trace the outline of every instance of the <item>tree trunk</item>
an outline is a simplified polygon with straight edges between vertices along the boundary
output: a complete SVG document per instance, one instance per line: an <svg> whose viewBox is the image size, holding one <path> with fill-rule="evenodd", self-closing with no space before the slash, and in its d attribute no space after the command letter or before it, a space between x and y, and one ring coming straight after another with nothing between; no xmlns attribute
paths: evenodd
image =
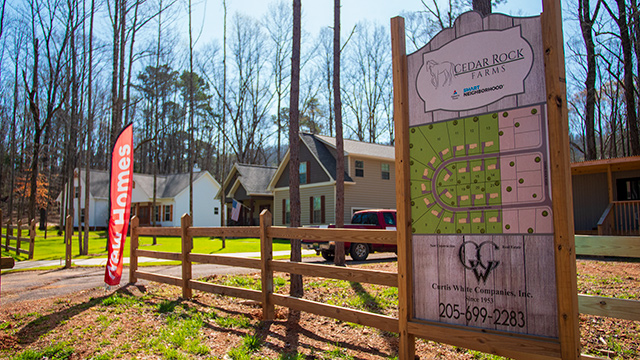
<svg viewBox="0 0 640 360"><path fill-rule="evenodd" d="M8 208L8 219L10 223L12 220L14 204L15 173L16 163L15 159L16 157L16 137L17 117L18 97L18 82L19 80L18 75L20 52L21 47L17 46L16 48L17 54L16 56L14 86L14 99L12 116L11 135L11 152L10 157L11 171L10 188Z"/></svg>
<svg viewBox="0 0 640 360"><path fill-rule="evenodd" d="M491 0L472 0L472 6L473 10L480 12L482 16L486 16L492 12L491 4Z"/></svg>
<svg viewBox="0 0 640 360"><path fill-rule="evenodd" d="M301 26L301 0L293 0L293 36L292 51L291 74L290 109L289 115L290 119L289 137L290 155L289 170L290 219L292 228L301 226L300 219L300 214L299 171L299 102L300 66L300 48ZM291 274L291 282L290 295L296 297L302 297L303 293L303 289L302 276L298 274ZM291 261L297 262L301 262L301 239L291 240Z"/></svg>
<svg viewBox="0 0 640 360"><path fill-rule="evenodd" d="M635 90L633 68L633 60L631 48L632 47L627 20L625 0L616 0L618 8L618 17L616 20L619 27L623 57L625 99L627 111L627 126L629 130L629 141L631 149L630 155L640 155L640 142L638 130L635 95Z"/></svg>
<svg viewBox="0 0 640 360"><path fill-rule="evenodd" d="M593 160L597 159L597 150L595 138L595 112L596 92L595 88L596 78L596 62L595 47L592 30L595 18L597 17L600 2L597 6L593 16L591 16L589 0L579 0L578 8L580 27L586 50L587 70L585 85L586 93L585 116L585 137L586 143L585 156L585 160Z"/></svg>
<svg viewBox="0 0 640 360"><path fill-rule="evenodd" d="M84 249L88 252L90 218L90 175L92 160L92 146L93 140L92 136L94 111L93 110L92 84L93 68L93 30L95 10L95 0L91 0L90 26L89 35L89 56L88 73L87 96L87 110L88 114L87 125L87 145L85 159L86 163L85 178L85 211L84 234Z"/></svg>
<svg viewBox="0 0 640 360"><path fill-rule="evenodd" d="M336 197L335 220L337 228L344 227L344 172L345 168L344 159L344 149L342 119L342 107L340 87L340 61L341 57L340 50L340 0L334 0L334 29L333 52L334 59L333 78L334 108L335 120L336 142ZM334 264L340 266L345 266L345 250L343 242L336 242L335 247Z"/></svg>
<svg viewBox="0 0 640 360"><path fill-rule="evenodd" d="M223 134L226 134L226 93L227 73L226 60L227 38L226 34L227 30L227 12L226 1L223 0L224 13L223 36L223 106L222 129ZM222 160L221 183L224 183L226 172L226 140L223 138ZM225 190L223 188L221 202L221 226L226 226L225 217L226 219L226 197ZM226 248L226 237L222 236L222 248Z"/></svg>
<svg viewBox="0 0 640 360"><path fill-rule="evenodd" d="M114 3L114 16L112 21L113 29L113 39L112 62L112 77L111 100L112 104L111 129L109 147L108 151L114 144L119 131L121 118L118 115L118 91L119 87L118 82L119 65L120 41L120 30L119 32L120 25L119 12L121 7L120 2L125 0L116 0Z"/></svg>
<svg viewBox="0 0 640 360"><path fill-rule="evenodd" d="M193 49L192 26L192 15L191 0L189 0L188 6L189 6L189 62L190 70L188 87L189 95L189 213L192 219L194 215L193 210L193 188L195 156L194 131L194 94L193 83L195 79L193 68Z"/></svg>

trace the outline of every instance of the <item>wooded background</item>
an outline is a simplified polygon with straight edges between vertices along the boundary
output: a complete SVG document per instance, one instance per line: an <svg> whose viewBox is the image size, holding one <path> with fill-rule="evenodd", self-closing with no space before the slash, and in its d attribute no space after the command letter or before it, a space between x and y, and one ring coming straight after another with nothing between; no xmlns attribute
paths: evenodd
<svg viewBox="0 0 640 360"><path fill-rule="evenodd" d="M225 0L220 0L219 18L206 20L224 23L224 36L220 39L205 39L192 22L192 1L164 0L2 0L0 33L0 203L6 219L25 216L34 218L36 209L53 209L54 201L77 167L83 179L90 169L107 169L111 147L122 125L134 122L135 172L154 174L186 173L196 166L211 173L221 183L234 162L277 165L288 148L289 134L293 13L290 1L274 1L260 19L241 13L227 13ZM640 65L640 18L636 0L571 0L564 3L567 78L573 161L640 155L637 118ZM340 44L340 95L345 138L377 143L394 144L389 23L362 22L351 29L343 29ZM334 34L332 28L323 28L316 37L306 33L303 18L300 51L299 130L336 136L334 98ZM406 18L407 48L410 53L428 42L438 31L450 26L458 15L472 8L471 1L454 1L443 4L422 0L423 11L399 14ZM188 34L181 30L188 21Z"/></svg>

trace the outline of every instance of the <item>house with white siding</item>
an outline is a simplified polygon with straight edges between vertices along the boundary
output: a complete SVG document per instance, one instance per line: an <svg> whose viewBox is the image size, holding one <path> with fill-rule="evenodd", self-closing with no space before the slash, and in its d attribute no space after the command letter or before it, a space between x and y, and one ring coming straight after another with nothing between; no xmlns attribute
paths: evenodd
<svg viewBox="0 0 640 360"><path fill-rule="evenodd" d="M84 221L84 213L89 212L89 227L105 228L108 222L109 200L109 172L101 170L90 170L89 209L85 209L86 173L82 170L75 169L74 174L75 195L73 199L74 203L74 228ZM189 212L189 173L183 174L157 175L156 186L156 226L180 227L181 215ZM220 226L220 214L221 208L220 201L215 197L221 187L208 171L198 171L194 173L193 190L193 226ZM148 226L153 225L152 217L153 197L153 175L147 174L133 173L133 180L131 216L138 215L141 226ZM65 216L66 196L64 190L56 200L61 206L61 216Z"/></svg>
<svg viewBox="0 0 640 360"><path fill-rule="evenodd" d="M345 223L349 223L354 212L365 209L382 208L396 209L395 186L395 147L350 140L344 140L345 177L344 211L342 215ZM300 133L300 191L301 225L318 225L335 223L336 183L336 164L337 154L335 138L316 134ZM289 178L289 163L290 155L288 151L268 186L274 197L273 216L274 225L288 225L290 217Z"/></svg>

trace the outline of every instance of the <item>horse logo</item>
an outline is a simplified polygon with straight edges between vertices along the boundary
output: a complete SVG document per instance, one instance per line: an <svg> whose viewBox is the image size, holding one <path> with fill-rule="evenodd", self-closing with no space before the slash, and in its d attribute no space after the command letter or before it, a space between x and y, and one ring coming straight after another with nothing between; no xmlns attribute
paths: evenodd
<svg viewBox="0 0 640 360"><path fill-rule="evenodd" d="M454 75L454 65L450 62L443 62L439 63L433 60L429 60L423 65L429 72L431 76L431 82L436 89L441 86L451 85L452 79ZM440 83L441 78L444 80Z"/></svg>

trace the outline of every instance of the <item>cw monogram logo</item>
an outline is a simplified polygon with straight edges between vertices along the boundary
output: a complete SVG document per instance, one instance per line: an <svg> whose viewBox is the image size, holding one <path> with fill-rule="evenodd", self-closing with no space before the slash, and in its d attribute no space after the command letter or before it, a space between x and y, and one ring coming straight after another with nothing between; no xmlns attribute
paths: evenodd
<svg viewBox="0 0 640 360"><path fill-rule="evenodd" d="M498 266L500 262L492 260L483 261L482 250L485 245L492 246L494 250L499 250L499 246L491 241L485 241L479 244L479 245L472 241L464 241L459 249L459 258L463 266L467 269L472 270L475 276L478 281L482 280L485 284L490 272ZM470 256L466 256L468 252Z"/></svg>

